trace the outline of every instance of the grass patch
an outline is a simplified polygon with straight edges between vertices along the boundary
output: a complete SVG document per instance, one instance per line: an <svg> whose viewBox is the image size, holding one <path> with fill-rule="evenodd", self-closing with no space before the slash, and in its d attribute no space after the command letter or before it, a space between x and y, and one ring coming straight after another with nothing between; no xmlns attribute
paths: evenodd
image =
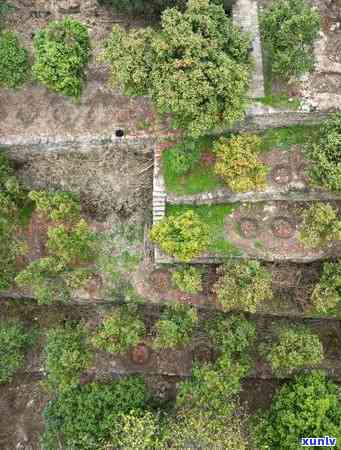
<svg viewBox="0 0 341 450"><path fill-rule="evenodd" d="M272 129L267 130L262 136L262 151L269 151L276 148L287 150L293 145L298 144L305 144L309 140L319 133L320 125L294 125L289 127L284 128Z"/></svg>
<svg viewBox="0 0 341 450"><path fill-rule="evenodd" d="M223 186L225 184L214 174L213 167L205 166L200 160L196 163L193 166L189 172L180 176L174 172L171 164L172 156L172 147L163 152L163 166L166 189L169 192L179 195L194 194L204 192L208 192ZM199 148L199 153L210 152L214 139L212 136L206 136L197 140L196 144Z"/></svg>
<svg viewBox="0 0 341 450"><path fill-rule="evenodd" d="M237 256L241 255L241 251L236 247L227 239L227 235L224 226L224 216L231 214L238 204L220 204L218 205L167 205L166 214L167 216L174 215L179 215L189 210L193 210L209 228L209 252L217 254L220 256Z"/></svg>
<svg viewBox="0 0 341 450"><path fill-rule="evenodd" d="M291 98L286 94L270 94L263 97L256 98L257 101L265 105L270 106L276 108L289 108L293 110L297 110L300 106L300 102L299 99L295 98Z"/></svg>

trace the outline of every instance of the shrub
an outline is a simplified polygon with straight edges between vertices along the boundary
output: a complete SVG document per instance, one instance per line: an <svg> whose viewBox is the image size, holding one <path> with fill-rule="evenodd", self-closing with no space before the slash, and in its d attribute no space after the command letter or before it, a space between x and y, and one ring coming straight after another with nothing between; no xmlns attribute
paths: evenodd
<svg viewBox="0 0 341 450"><path fill-rule="evenodd" d="M322 124L317 141L310 142L305 146L304 151L308 159L312 161L310 172L310 176L315 184L324 186L329 189L335 191L341 191L341 161L340 157L341 151L341 113L335 113L331 118Z"/></svg>
<svg viewBox="0 0 341 450"><path fill-rule="evenodd" d="M36 61L33 67L33 71L37 79L51 89L68 96L77 98L81 96L83 81L85 77L84 71L90 55L90 45L88 32L86 27L80 23L70 18L66 18L61 21L53 21L48 24L46 28L39 31L36 35L34 41L34 45L36 53Z"/></svg>
<svg viewBox="0 0 341 450"><path fill-rule="evenodd" d="M176 257L180 260L186 262L197 256L202 252L208 248L208 228L194 212L192 209L180 215L167 217L158 223L154 225L150 233L151 240L159 245L162 251L172 256Z"/></svg>
<svg viewBox="0 0 341 450"><path fill-rule="evenodd" d="M311 373L297 376L294 381L283 386L275 396L270 409L259 421L255 430L256 448L262 450L269 449L273 450L281 448L291 450L297 450L301 437L321 437L326 435L335 437L340 443L341 435L341 404L336 385L326 379L324 374L316 370Z"/></svg>
<svg viewBox="0 0 341 450"><path fill-rule="evenodd" d="M261 16L260 24L262 37L270 51L272 63L272 71L284 79L288 79L292 76L297 76L312 69L313 67L312 44L317 37L320 27L320 17L317 11L311 8L305 0L275 0L265 11Z"/></svg>
<svg viewBox="0 0 341 450"><path fill-rule="evenodd" d="M64 221L62 222L73 223L79 221L80 217L80 204L78 199L73 194L66 192L54 192L52 193L44 191L31 191L29 194L29 198L34 202L38 211L45 214L50 219L56 222Z"/></svg>
<svg viewBox="0 0 341 450"><path fill-rule="evenodd" d="M25 349L29 341L29 336L25 330L21 323L13 321L9 322L0 321L0 384L11 381L12 378L16 371L22 367L24 363L24 355Z"/></svg>
<svg viewBox="0 0 341 450"><path fill-rule="evenodd" d="M47 339L44 351L46 359L45 364L45 369L47 372L47 385L54 391L62 391L77 386L80 380L80 376L89 366L91 360L91 356L86 341L87 335L86 331L81 325L74 327L59 328L48 331Z"/></svg>
<svg viewBox="0 0 341 450"><path fill-rule="evenodd" d="M117 439L119 442L121 449L140 450L163 449L160 439L158 438L159 430L159 424L157 418L153 413L148 411L143 413L139 413L132 410L129 414L122 415L122 428L118 434Z"/></svg>
<svg viewBox="0 0 341 450"><path fill-rule="evenodd" d="M18 87L28 80L30 67L29 62L28 52L21 44L17 35L10 31L0 31L0 87L16 88Z"/></svg>
<svg viewBox="0 0 341 450"><path fill-rule="evenodd" d="M105 318L100 329L92 339L92 343L97 347L114 354L121 354L126 352L130 349L138 344L145 335L146 331L145 325L139 316L136 308L131 307L122 307Z"/></svg>
<svg viewBox="0 0 341 450"><path fill-rule="evenodd" d="M74 265L74 264L82 262L88 262L94 259L96 254L96 249L97 237L96 233L91 231L88 224L82 219L71 229L69 229L63 225L57 226L48 230L48 237L47 246L50 252L62 262L66 264Z"/></svg>
<svg viewBox="0 0 341 450"><path fill-rule="evenodd" d="M258 261L247 261L235 262L231 262L219 268L218 271L220 277L213 287L213 291L217 294L217 299L221 305L224 311L235 310L243 310L255 313L258 307L263 301L272 299L271 279L271 275L267 270L262 267Z"/></svg>
<svg viewBox="0 0 341 450"><path fill-rule="evenodd" d="M326 262L323 266L323 271L320 279L313 290L311 298L314 310L318 313L325 314L334 311L337 305L341 304L341 261L333 263Z"/></svg>
<svg viewBox="0 0 341 450"><path fill-rule="evenodd" d="M238 192L244 192L252 190L264 188L266 184L266 177L269 171L268 167L257 159L257 155L260 150L261 139L258 136L245 134L246 135L233 136L229 139L221 138L215 143L214 148L217 158L214 169L216 174L224 180L231 190Z"/></svg>
<svg viewBox="0 0 341 450"><path fill-rule="evenodd" d="M15 281L19 286L24 287L31 288L35 297L39 304L51 304L54 300L65 301L69 300L73 289L77 289L83 287L86 283L91 275L91 271L84 269L75 269L65 266L63 262L59 259L54 257L46 257L32 262L22 271L16 276Z"/></svg>
<svg viewBox="0 0 341 450"><path fill-rule="evenodd" d="M63 391L53 400L48 404L44 414L45 424L45 431L43 437L43 449L48 450L57 450L61 448L89 450L104 448L119 448L121 437L120 431L124 425L123 417L132 411L139 412L145 408L149 399L145 384L142 378L134 376L129 376L108 384L102 384L93 383ZM110 443L111 447L106 445L106 443Z"/></svg>
<svg viewBox="0 0 341 450"><path fill-rule="evenodd" d="M155 326L156 332L156 336L153 343L153 346L156 350L169 348L173 348L186 345L190 342L198 321L198 316L195 308L185 305L176 303L167 308L156 323Z"/></svg>
<svg viewBox="0 0 341 450"><path fill-rule="evenodd" d="M190 448L195 449L211 449L220 450L224 449L233 450L246 450L246 442L242 430L242 426L239 418L232 416L221 416L212 412L194 410L190 410L176 416L169 424L165 439L167 443L166 447L175 450L181 450Z"/></svg>
<svg viewBox="0 0 341 450"><path fill-rule="evenodd" d="M261 347L261 351L271 366L273 371L280 374L282 373L286 374L291 373L295 370L303 368L307 366L310 367L319 364L324 359L323 348L318 336L311 332L308 327L300 326L294 327L282 327L278 332L277 342L271 346L265 344Z"/></svg>
<svg viewBox="0 0 341 450"><path fill-rule="evenodd" d="M189 294L196 294L202 291L202 274L200 270L193 267L188 267L190 268L186 268L175 270L172 274L172 280L175 285L182 291Z"/></svg>
<svg viewBox="0 0 341 450"><path fill-rule="evenodd" d="M233 363L226 354L214 364L209 363L202 366L194 366L191 379L183 382L180 385L177 397L177 407L184 411L191 409L198 411L212 412L219 416L230 416L235 406L233 401L234 397L240 390L240 383L241 377L245 375L245 370L239 364Z"/></svg>
<svg viewBox="0 0 341 450"><path fill-rule="evenodd" d="M172 173L177 176L183 175L190 171L191 168L199 161L202 151L200 147L196 141L192 139L187 138L182 142L176 145L164 153L164 164L168 166L168 171Z"/></svg>
<svg viewBox="0 0 341 450"><path fill-rule="evenodd" d="M317 202L304 211L302 217L303 219L299 235L299 239L305 246L314 248L315 247L319 247L325 245L334 240L341 240L341 220L339 219L337 210L333 208L331 204L325 203Z"/></svg>
<svg viewBox="0 0 341 450"><path fill-rule="evenodd" d="M175 9L166 10L162 16L160 31L155 31L149 28L142 30L134 30L127 32L115 25L106 47L105 57L111 65L113 84L123 84L125 95L150 95L157 109L160 114L172 113L173 126L187 129L189 135L197 137L217 127L228 127L243 117L249 79L249 58L250 42L249 37L241 32L226 15L222 7L213 4L206 0L189 0L185 13Z"/></svg>
<svg viewBox="0 0 341 450"><path fill-rule="evenodd" d="M206 329L215 346L220 352L222 354L226 355L230 358L236 358L241 362L248 364L248 357L247 352L256 335L256 329L254 324L240 316L231 316L227 318L221 317L212 322L208 322Z"/></svg>

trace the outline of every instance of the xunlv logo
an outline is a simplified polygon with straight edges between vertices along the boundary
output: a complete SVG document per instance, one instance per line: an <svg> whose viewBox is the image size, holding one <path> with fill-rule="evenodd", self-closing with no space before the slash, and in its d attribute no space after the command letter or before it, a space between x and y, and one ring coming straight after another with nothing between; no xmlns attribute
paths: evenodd
<svg viewBox="0 0 341 450"><path fill-rule="evenodd" d="M332 447L336 445L336 438L335 438L327 436L321 438L309 437L303 437L301 440L301 445L304 446L317 446Z"/></svg>

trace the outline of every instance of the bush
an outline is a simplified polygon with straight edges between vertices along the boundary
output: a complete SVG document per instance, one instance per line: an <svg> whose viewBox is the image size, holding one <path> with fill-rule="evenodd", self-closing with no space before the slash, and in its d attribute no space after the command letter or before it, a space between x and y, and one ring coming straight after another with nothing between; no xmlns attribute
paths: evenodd
<svg viewBox="0 0 341 450"><path fill-rule="evenodd" d="M39 31L36 35L34 41L34 45L36 53L36 61L33 67L33 71L37 79L51 89L71 97L79 98L82 91L85 75L84 71L90 55L90 44L88 32L86 27L80 23L70 18L66 18L61 21L53 21L48 24L46 28Z"/></svg>
<svg viewBox="0 0 341 450"><path fill-rule="evenodd" d="M121 307L105 318L100 329L92 339L92 343L97 347L108 352L116 354L121 354L126 352L130 349L138 344L145 335L146 331L145 325L139 316L136 308L131 307Z"/></svg>
<svg viewBox="0 0 341 450"><path fill-rule="evenodd" d="M219 268L218 273L220 277L213 287L213 292L216 293L218 302L221 304L223 311L236 310L241 310L248 311L253 313L257 311L257 307L263 302L271 299L273 295L271 287L271 275L267 270L262 267L258 261L247 261L235 262L231 262Z"/></svg>
<svg viewBox="0 0 341 450"><path fill-rule="evenodd" d="M272 63L272 71L283 79L288 79L292 76L297 76L310 70L313 68L313 59L312 44L317 37L320 27L320 17L317 11L311 8L305 0L275 0L265 11L261 16L260 24L262 37L270 51L270 55Z"/></svg>
<svg viewBox="0 0 341 450"><path fill-rule="evenodd" d="M334 436L340 443L341 435L341 404L336 385L326 379L324 374L316 370L311 373L297 376L294 381L283 386L275 396L270 409L256 426L255 432L256 448L262 450L269 449L273 450L280 449L296 450L302 437L313 437Z"/></svg>
<svg viewBox="0 0 341 450"><path fill-rule="evenodd" d="M298 369L314 366L320 363L324 357L322 344L319 339L319 337L310 331L309 328L302 326L297 326L293 327L283 327L278 330L277 342L271 346L265 344L261 347L261 351L271 366L273 371L278 374L289 374Z"/></svg>
<svg viewBox="0 0 341 450"><path fill-rule="evenodd" d="M73 265L82 262L89 262L93 260L97 252L96 248L97 240L97 234L91 231L84 219L81 219L72 229L68 229L66 226L62 225L57 226L48 230L48 237L47 246L50 252L63 263Z"/></svg>
<svg viewBox="0 0 341 450"><path fill-rule="evenodd" d="M31 288L34 296L37 300L38 304L51 304L55 299L64 302L69 300L71 296L72 290L83 287L89 279L92 271L85 269L75 269L65 266L63 262L59 259L54 257L46 257L32 262L22 271L16 276L15 281L19 286L24 287Z"/></svg>
<svg viewBox="0 0 341 450"><path fill-rule="evenodd" d="M311 177L315 185L321 185L333 191L341 191L341 162L340 158L341 150L341 113L335 113L331 118L322 124L317 142L311 141L304 149L305 154L312 162L310 173Z"/></svg>
<svg viewBox="0 0 341 450"><path fill-rule="evenodd" d="M168 166L168 171L172 173L177 176L181 176L186 174L200 159L201 154L202 150L196 141L188 138L181 143L176 145L164 153L164 164Z"/></svg>
<svg viewBox="0 0 341 450"><path fill-rule="evenodd" d="M87 335L86 331L80 324L79 326L53 329L48 332L46 344L44 350L46 359L45 364L45 369L47 373L47 384L52 391L62 391L77 386L80 381L80 375L89 367L91 360L91 355L86 343Z"/></svg>
<svg viewBox="0 0 341 450"><path fill-rule="evenodd" d="M335 308L341 303L341 261L333 263L326 262L323 266L323 271L320 280L316 285L312 293L311 300L313 305L314 311L320 314L326 314L334 312Z"/></svg>
<svg viewBox="0 0 341 450"><path fill-rule="evenodd" d="M119 439L120 449L139 450L163 449L160 439L158 438L159 428L158 418L152 413L148 411L143 413L138 413L133 411L128 414L122 415L122 431L119 433L120 437Z"/></svg>
<svg viewBox="0 0 341 450"><path fill-rule="evenodd" d="M0 31L0 87L14 88L18 87L28 80L30 68L28 52L21 44L17 35L10 31Z"/></svg>
<svg viewBox="0 0 341 450"><path fill-rule="evenodd" d="M257 159L257 155L260 150L261 139L258 136L245 134L246 135L233 136L229 139L224 138L220 138L214 146L214 151L218 157L214 169L216 174L221 177L231 190L238 192L244 192L264 188L266 184L266 177L269 171L268 167Z"/></svg>
<svg viewBox="0 0 341 450"><path fill-rule="evenodd" d="M43 437L43 450L57 450L61 448L89 450L104 448L119 448L124 425L127 421L123 421L124 416L133 412L137 413L145 408L149 399L145 384L142 378L135 376L129 376L108 384L102 384L93 383L61 392L58 397L53 400L48 404L44 414L45 424L45 431Z"/></svg>
<svg viewBox="0 0 341 450"><path fill-rule="evenodd" d="M155 324L156 336L153 343L153 347L157 350L184 346L190 342L198 322L198 317L196 309L194 307L190 307L186 305L176 303L167 308Z"/></svg>
<svg viewBox="0 0 341 450"><path fill-rule="evenodd" d="M182 291L189 294L196 294L202 291L202 274L200 270L193 267L188 267L190 268L186 268L175 270L172 274L172 280L175 285Z"/></svg>
<svg viewBox="0 0 341 450"><path fill-rule="evenodd" d="M10 382L16 371L22 367L24 363L24 355L25 349L29 341L29 336L20 322L8 322L0 321L0 384Z"/></svg>
<svg viewBox="0 0 341 450"><path fill-rule="evenodd" d="M333 208L331 204L325 203L317 202L304 211L302 217L303 219L299 235L299 239L305 246L314 248L325 245L334 240L341 240L341 222L337 210Z"/></svg>
<svg viewBox="0 0 341 450"><path fill-rule="evenodd" d="M208 248L208 228L194 212L192 209L180 215L167 217L158 223L154 225L150 233L151 240L159 245L162 251L172 256L176 257L180 260L186 262L199 255Z"/></svg>
<svg viewBox="0 0 341 450"><path fill-rule="evenodd" d="M191 410L176 416L169 424L165 439L167 443L165 448L175 450L193 449L236 450L246 450L246 443L239 418L232 416L220 416L212 412Z"/></svg>
<svg viewBox="0 0 341 450"><path fill-rule="evenodd" d="M248 364L248 350L256 335L256 329L254 324L240 316L231 316L227 318L221 317L212 322L208 322L206 329L212 341L221 354L226 355L230 358L236 359L239 361Z"/></svg>
<svg viewBox="0 0 341 450"><path fill-rule="evenodd" d="M249 58L250 42L249 37L241 32L226 15L222 6L213 5L207 0L190 0L184 13L174 9L165 10L161 20L161 30L155 31L149 28L142 30L134 30L127 32L115 25L106 47L105 57L111 65L113 84L123 84L125 95L150 95L157 109L160 114L172 113L173 126L187 129L189 135L198 137L208 131L219 127L226 128L244 116L249 77Z"/></svg>
<svg viewBox="0 0 341 450"><path fill-rule="evenodd" d="M79 201L73 194L66 192L54 192L52 193L44 191L31 191L29 194L29 198L34 202L38 211L46 215L51 221L60 222L73 223L79 221L80 217L80 210L81 210Z"/></svg>
<svg viewBox="0 0 341 450"><path fill-rule="evenodd" d="M233 399L240 389L240 383L241 377L245 375L245 369L238 364L232 363L231 359L224 355L214 364L206 364L202 366L194 366L191 379L183 382L180 385L177 397L177 407L183 411L189 410L204 411L213 413L218 416L230 416L234 409L235 405Z"/></svg>

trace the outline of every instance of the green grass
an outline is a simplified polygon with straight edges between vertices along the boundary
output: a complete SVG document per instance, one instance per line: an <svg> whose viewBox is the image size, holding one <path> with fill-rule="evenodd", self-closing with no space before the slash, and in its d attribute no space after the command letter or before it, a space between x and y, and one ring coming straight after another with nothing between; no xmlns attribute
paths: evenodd
<svg viewBox="0 0 341 450"><path fill-rule="evenodd" d="M318 134L319 130L319 125L294 125L289 127L284 128L270 129L264 132L262 136L262 151L269 151L276 148L280 149L287 150L293 145L298 144L304 144L313 137Z"/></svg>
<svg viewBox="0 0 341 450"><path fill-rule="evenodd" d="M289 108L293 110L297 110L300 106L300 101L294 97L291 101L288 95L283 93L284 94L270 94L263 97L260 97L256 99L259 102L265 105L270 106L276 108Z"/></svg>
<svg viewBox="0 0 341 450"><path fill-rule="evenodd" d="M200 160L196 163L194 165L190 172L184 175L180 176L173 172L171 163L172 155L172 147L163 152L163 166L166 189L169 192L179 195L183 195L194 194L204 192L208 192L223 186L223 182L214 174L213 167L207 167L202 164ZM198 139L197 143L201 153L206 151L209 152L215 137L203 137Z"/></svg>
<svg viewBox="0 0 341 450"><path fill-rule="evenodd" d="M224 226L224 220L225 216L231 214L238 205L236 204L221 204L217 205L197 205L199 206L191 205L167 205L166 214L168 216L181 214L189 210L193 210L209 228L209 251L220 256L237 256L241 254L241 251L228 241L226 232Z"/></svg>

